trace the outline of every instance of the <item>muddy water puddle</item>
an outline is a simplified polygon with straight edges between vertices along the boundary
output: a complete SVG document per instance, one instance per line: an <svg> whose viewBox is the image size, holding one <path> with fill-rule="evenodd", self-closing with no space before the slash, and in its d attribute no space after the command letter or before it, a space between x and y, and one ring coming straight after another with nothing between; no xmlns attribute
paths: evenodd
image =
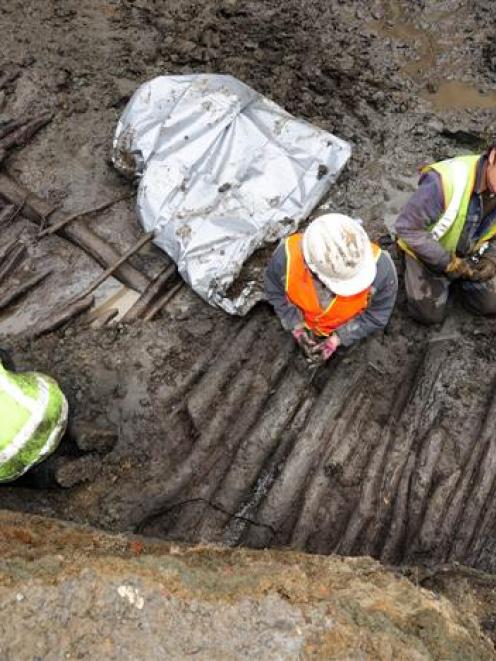
<svg viewBox="0 0 496 661"><path fill-rule="evenodd" d="M458 22L463 21L463 2L451 10L432 7L411 13L412 7L400 0L383 0L384 15L382 19L370 21L367 26L381 37L392 40L401 48L396 54L397 63L401 72L422 86L426 84L435 91L426 90L421 96L439 110L462 109L490 109L496 107L496 90L481 90L475 85L455 79L464 72L465 61L457 53L457 47L462 45L464 37L454 28ZM446 52L450 52L450 57L446 60Z"/></svg>
<svg viewBox="0 0 496 661"><path fill-rule="evenodd" d="M449 80L440 84L437 90L433 93L427 93L422 97L434 105L439 110L462 109L478 108L479 109L496 109L496 90L486 91L482 91L472 84L454 80Z"/></svg>
<svg viewBox="0 0 496 661"><path fill-rule="evenodd" d="M413 48L416 54L414 58L406 56L404 61L400 64L400 69L406 74L413 77L421 76L426 72L432 70L435 66L441 47L431 31L423 29L409 20L402 3L391 0L384 3L385 14L383 19L371 21L368 25L377 35L392 40L409 48Z"/></svg>

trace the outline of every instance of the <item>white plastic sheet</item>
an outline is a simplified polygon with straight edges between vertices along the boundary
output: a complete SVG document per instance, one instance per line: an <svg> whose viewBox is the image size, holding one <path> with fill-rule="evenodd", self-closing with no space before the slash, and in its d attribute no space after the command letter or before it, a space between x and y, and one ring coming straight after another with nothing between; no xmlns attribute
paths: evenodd
<svg viewBox="0 0 496 661"><path fill-rule="evenodd" d="M145 231L156 230L155 243L175 261L182 277L204 300L233 314L244 314L263 296L255 282L248 282L236 299L230 299L225 295L247 259L258 249L296 230L328 190L349 158L352 149L348 143L302 120L294 118L280 107L233 77L224 75L190 75L186 76L160 76L142 85L131 98L118 124L114 140L113 160L116 167L125 173L141 177L136 208Z"/></svg>

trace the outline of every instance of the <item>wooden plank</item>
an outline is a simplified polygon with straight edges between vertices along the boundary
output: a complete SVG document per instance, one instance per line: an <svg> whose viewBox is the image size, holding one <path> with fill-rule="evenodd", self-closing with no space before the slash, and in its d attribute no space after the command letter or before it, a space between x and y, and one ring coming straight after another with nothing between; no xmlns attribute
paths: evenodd
<svg viewBox="0 0 496 661"><path fill-rule="evenodd" d="M0 173L0 195L17 206L23 205L23 216L35 222L45 219L52 213L52 223L60 222L66 215L62 210L54 210L51 204L33 193L4 173ZM105 240L83 224L72 224L59 230L61 235L79 248L83 250L105 268L115 263L120 257L116 249ZM144 291L150 282L149 278L129 264L124 263L115 271L114 276L124 284L139 292Z"/></svg>

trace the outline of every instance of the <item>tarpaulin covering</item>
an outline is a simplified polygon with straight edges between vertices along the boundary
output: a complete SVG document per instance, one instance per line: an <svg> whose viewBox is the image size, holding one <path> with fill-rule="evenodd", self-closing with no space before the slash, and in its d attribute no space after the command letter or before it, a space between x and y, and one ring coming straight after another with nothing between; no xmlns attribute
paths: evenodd
<svg viewBox="0 0 496 661"><path fill-rule="evenodd" d="M140 177L137 201L139 219L146 231L156 230L155 243L175 261L182 277L204 300L233 314L245 314L261 297L260 288L250 281L233 300L225 295L247 259L257 250L296 230L328 190L352 153L349 144L333 135L289 114L280 107L233 77L225 75L158 76L138 88L125 109L116 129L113 157L115 166L123 172Z"/></svg>

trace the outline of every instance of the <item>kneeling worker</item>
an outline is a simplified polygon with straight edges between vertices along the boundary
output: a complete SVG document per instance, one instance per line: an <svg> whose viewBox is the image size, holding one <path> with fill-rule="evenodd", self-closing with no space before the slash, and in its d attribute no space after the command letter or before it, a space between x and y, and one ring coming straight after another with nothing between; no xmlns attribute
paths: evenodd
<svg viewBox="0 0 496 661"><path fill-rule="evenodd" d="M68 413L68 405L65 397L58 385L51 377L35 372L17 373L8 369L8 358L3 350L0 354L0 483L10 482L18 478L52 454L57 447L65 431Z"/></svg>
<svg viewBox="0 0 496 661"><path fill-rule="evenodd" d="M314 220L303 233L294 234L282 241L272 256L265 273L265 296L274 308L284 328L290 332L311 362L318 364L328 360L340 345L347 347L386 326L393 310L398 288L395 268L390 256L370 241L365 231L357 221L340 214L326 214Z"/></svg>
<svg viewBox="0 0 496 661"><path fill-rule="evenodd" d="M496 314L496 244L494 240L496 233L496 145L492 145L484 154L456 157L433 164L422 169L418 188L401 212L396 222L399 246L405 251L405 286L410 313L416 319L424 323L439 323L445 318L450 285L455 281L465 304L471 311L485 315Z"/></svg>

